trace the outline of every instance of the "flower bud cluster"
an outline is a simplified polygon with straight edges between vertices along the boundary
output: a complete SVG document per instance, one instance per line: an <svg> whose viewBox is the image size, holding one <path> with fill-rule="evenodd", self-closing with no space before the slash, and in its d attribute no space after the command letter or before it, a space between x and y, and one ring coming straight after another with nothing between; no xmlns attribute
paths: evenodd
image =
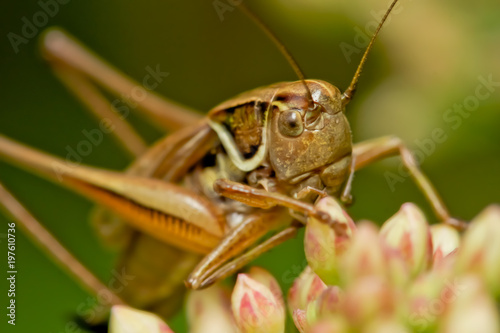
<svg viewBox="0 0 500 333"><path fill-rule="evenodd" d="M294 282L287 295L287 307L297 329L302 333L384 332L393 333L416 332L472 332L495 333L500 332L499 312L497 303L500 299L500 206L490 206L477 216L462 235L446 224L429 225L420 209L413 204L407 203L379 228L370 222L361 222L356 225L338 203L329 196L317 202L317 209L329 215L331 220L344 225L339 230L346 230L340 235L328 224L310 217L306 227L304 245L308 265ZM252 267L247 274L239 274L232 293L219 285L200 291L194 291L189 294L186 310L191 333L203 332L234 333L285 333L286 309L279 284L271 274L260 268ZM164 322L155 315L121 306L113 307L110 325L110 333L172 332Z"/></svg>

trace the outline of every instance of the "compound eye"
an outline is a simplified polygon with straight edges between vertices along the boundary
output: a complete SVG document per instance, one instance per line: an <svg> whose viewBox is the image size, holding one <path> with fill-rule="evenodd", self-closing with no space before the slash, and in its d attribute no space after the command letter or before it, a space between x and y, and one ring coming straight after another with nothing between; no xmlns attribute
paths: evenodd
<svg viewBox="0 0 500 333"><path fill-rule="evenodd" d="M302 118L299 112L295 110L288 110L281 113L278 120L278 128L280 133L285 136L292 137L296 137L303 133L304 127L303 123Z"/></svg>

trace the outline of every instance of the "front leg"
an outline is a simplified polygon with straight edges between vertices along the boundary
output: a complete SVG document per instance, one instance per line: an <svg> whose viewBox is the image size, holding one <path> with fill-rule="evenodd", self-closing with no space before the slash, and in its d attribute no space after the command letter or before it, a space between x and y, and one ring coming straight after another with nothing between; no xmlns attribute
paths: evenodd
<svg viewBox="0 0 500 333"><path fill-rule="evenodd" d="M250 206L265 209L269 209L278 205L302 212L311 214L315 211L312 205L292 198L283 194L275 192L270 192L266 190L256 188L226 179L217 179L213 186L215 191L220 195L243 203ZM306 191L310 191L309 186ZM306 194L299 192L301 195Z"/></svg>
<svg viewBox="0 0 500 333"><path fill-rule="evenodd" d="M219 179L214 182L214 188L216 192L222 196L241 202L250 206L266 209L277 206L289 208L290 210L299 212L330 225L337 233L342 234L346 233L345 226L332 219L331 216L322 211L317 209L314 205L295 199L283 194L275 192L271 192L261 189L254 188L250 186L224 179ZM320 197L328 196L324 192L308 186L298 193L300 196L304 196L311 192L315 193Z"/></svg>
<svg viewBox="0 0 500 333"><path fill-rule="evenodd" d="M214 189L220 195L246 204L255 207L268 210L248 216L244 221L231 231L213 251L204 258L191 274L186 282L187 286L193 289L199 289L207 287L215 282L232 274L263 253L296 235L297 230L304 225L296 220L292 222L289 214L278 207L285 207L315 218L328 224L340 235L345 235L347 231L347 224L338 222L335 217L311 204L274 192L270 192L243 184L224 179L219 179L214 182ZM288 226L265 241L244 253L247 248L267 232L280 227L286 223ZM308 188L304 191L318 191L312 188ZM319 196L324 196L324 192L317 192Z"/></svg>
<svg viewBox="0 0 500 333"><path fill-rule="evenodd" d="M216 282L221 280L233 274L258 257L273 248L286 241L295 237L300 226L298 225L292 225L284 229L258 245L223 265L205 272L201 278L197 279L194 276L197 271L196 268L188 279L186 285L191 288L202 289L210 286Z"/></svg>
<svg viewBox="0 0 500 333"><path fill-rule="evenodd" d="M186 286L193 289L201 289L206 287L218 280L235 272L255 256L246 256L249 260L237 261L239 256L260 238L270 231L291 223L291 219L284 209L276 208L268 211L259 211L248 216L227 235L222 240L217 247L212 250L195 268L186 281ZM228 269L227 262L235 258L237 264L233 265L233 269Z"/></svg>

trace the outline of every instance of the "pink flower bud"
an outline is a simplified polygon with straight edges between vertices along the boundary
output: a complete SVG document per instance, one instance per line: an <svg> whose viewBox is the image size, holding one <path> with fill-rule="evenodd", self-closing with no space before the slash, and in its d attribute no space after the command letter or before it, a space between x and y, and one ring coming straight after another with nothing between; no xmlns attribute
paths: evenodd
<svg viewBox="0 0 500 333"><path fill-rule="evenodd" d="M282 292L281 288L279 284L276 280L273 275L264 269L259 267L254 266L250 268L250 269L247 275L256 281L262 284L268 288L273 294L278 301L279 301L284 308L284 301Z"/></svg>
<svg viewBox="0 0 500 333"><path fill-rule="evenodd" d="M318 323L314 324L308 333L343 333L350 332L348 324L344 318L340 316L334 316L336 317L327 318L319 321Z"/></svg>
<svg viewBox="0 0 500 333"><path fill-rule="evenodd" d="M407 264L413 276L428 268L430 264L432 255L432 241L429 227L423 214L419 208L413 204L409 203L404 203L401 208L400 211L384 223L380 231L380 235L388 247L402 257Z"/></svg>
<svg viewBox="0 0 500 333"><path fill-rule="evenodd" d="M457 294L456 299L450 304L450 308L445 312L444 317L441 318L438 332L468 333L470 332L493 333L500 332L500 326L498 310L494 301L487 292L482 281L479 277L470 275L461 279L461 288Z"/></svg>
<svg viewBox="0 0 500 333"><path fill-rule="evenodd" d="M411 273L407 263L402 256L390 249L385 248L385 252L384 250L387 262L387 271L389 279L395 287L405 287L411 280Z"/></svg>
<svg viewBox="0 0 500 333"><path fill-rule="evenodd" d="M245 274L239 274L233 292L231 301L234 318L239 330L243 333L261 332L278 333L284 332L285 326L285 311L281 300L277 299L273 293L269 288Z"/></svg>
<svg viewBox="0 0 500 333"><path fill-rule="evenodd" d="M345 290L345 296L343 310L345 316L351 325L358 327L364 323L365 324L379 317L392 317L396 311L396 307L398 303L396 299L396 292L385 278L377 276L368 276L357 280Z"/></svg>
<svg viewBox="0 0 500 333"><path fill-rule="evenodd" d="M338 283L338 256L344 252L355 228L354 222L334 199L326 196L317 203L316 208L326 214L336 223L345 225L346 235L338 235L331 226L312 217L308 220L306 228L304 240L304 248L306 257L310 266L320 277L326 284L334 284Z"/></svg>
<svg viewBox="0 0 500 333"><path fill-rule="evenodd" d="M371 223L367 222L358 223L356 234L353 238L349 247L340 259L340 268L342 283L346 284L366 276L387 276L387 268L386 257L383 251L377 228Z"/></svg>
<svg viewBox="0 0 500 333"><path fill-rule="evenodd" d="M293 313L292 317L295 325L299 332L302 333L307 333L309 325L308 326L306 315L306 311L304 310L296 309Z"/></svg>
<svg viewBox="0 0 500 333"><path fill-rule="evenodd" d="M335 286L331 286L324 290L321 294L317 299L315 303L316 303L316 310L319 316L322 317L327 316L331 316L332 314L339 313L344 295L343 295L342 291L339 287Z"/></svg>
<svg viewBox="0 0 500 333"><path fill-rule="evenodd" d="M496 295L500 295L500 213L500 206L496 205L492 205L483 210L471 223L465 234L457 256L456 270L460 273L467 272L474 272L479 274L486 283L490 291Z"/></svg>
<svg viewBox="0 0 500 333"><path fill-rule="evenodd" d="M187 316L190 329L190 333L232 333L236 332L236 327L232 316L230 302L230 295L228 291L218 284L206 289L197 291L190 291L187 299L186 308Z"/></svg>
<svg viewBox="0 0 500 333"><path fill-rule="evenodd" d="M414 332L432 332L436 331L436 324L438 320L443 314L452 302L456 299L456 295L460 288L459 280L452 276L444 277L440 272L434 271L430 271L426 273L419 275L408 288L407 295L408 300L407 302L408 308L404 310L408 312L408 323Z"/></svg>
<svg viewBox="0 0 500 333"><path fill-rule="evenodd" d="M293 284L288 293L288 302L290 313L297 309L306 310L309 303L315 300L327 287L323 281L312 270L309 266L295 279Z"/></svg>
<svg viewBox="0 0 500 333"><path fill-rule="evenodd" d="M119 305L112 307L109 328L109 333L131 333L129 332L138 333L174 333L163 320L158 316L152 313L142 311L126 306Z"/></svg>
<svg viewBox="0 0 500 333"><path fill-rule="evenodd" d="M316 205L316 209L327 214L331 219L334 222L342 225L345 230L347 237L352 237L356 229L356 225L352 219L338 202L338 201L331 197L327 196L328 197L321 198Z"/></svg>
<svg viewBox="0 0 500 333"><path fill-rule="evenodd" d="M460 236L457 230L449 225L441 224L433 225L430 228L432 238L433 250L433 264L435 268L443 264L443 259L453 252L456 251L459 246L460 242Z"/></svg>

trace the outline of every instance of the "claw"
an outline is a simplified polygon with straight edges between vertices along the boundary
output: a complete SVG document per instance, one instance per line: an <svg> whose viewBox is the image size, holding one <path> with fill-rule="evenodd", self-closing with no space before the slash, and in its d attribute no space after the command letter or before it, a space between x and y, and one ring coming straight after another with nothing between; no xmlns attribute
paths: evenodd
<svg viewBox="0 0 500 333"><path fill-rule="evenodd" d="M459 231L464 231L468 229L469 223L465 221L450 217L450 218L443 222L444 223L453 227Z"/></svg>

